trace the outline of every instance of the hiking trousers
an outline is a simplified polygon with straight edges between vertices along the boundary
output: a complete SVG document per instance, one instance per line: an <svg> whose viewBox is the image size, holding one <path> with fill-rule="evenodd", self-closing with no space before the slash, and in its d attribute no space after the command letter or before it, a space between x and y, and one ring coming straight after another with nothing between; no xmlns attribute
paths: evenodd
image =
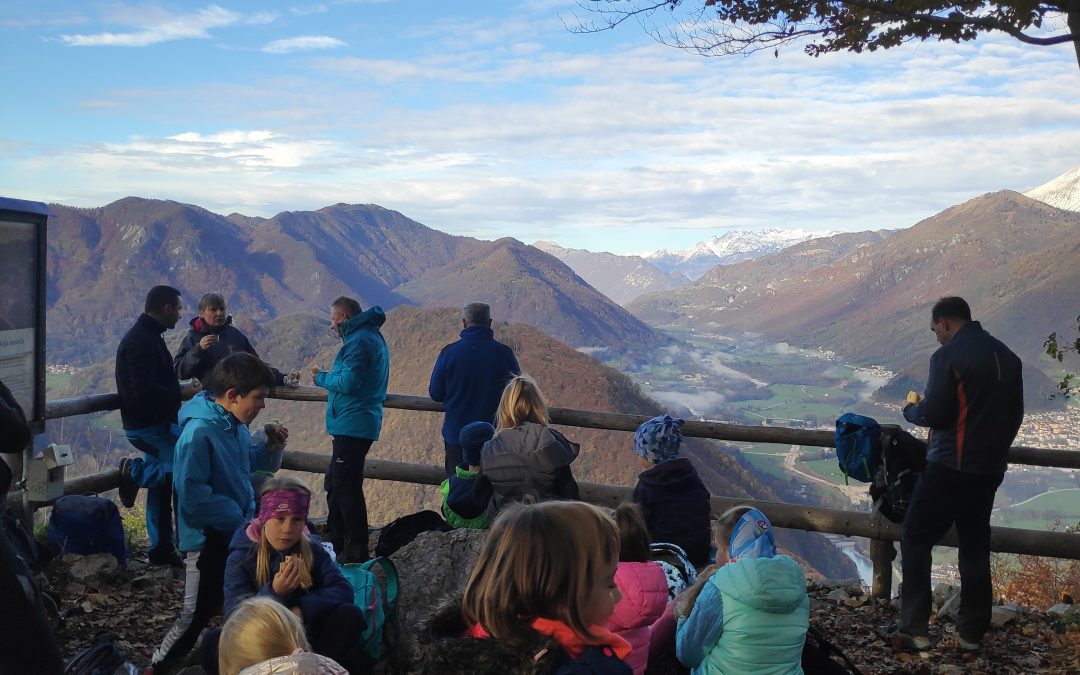
<svg viewBox="0 0 1080 675"><path fill-rule="evenodd" d="M327 539L332 542L339 563L365 562L369 556L369 538L367 509L363 487L365 461L373 440L339 435L334 435L332 445L332 455L324 484L327 494L328 513L327 520Z"/></svg>
<svg viewBox="0 0 1080 675"><path fill-rule="evenodd" d="M961 599L956 626L962 638L978 643L990 626L993 597L990 566L990 517L996 492L1005 474L981 474L964 472L933 462L928 462L914 489L911 501L902 526L901 548L903 581L901 593L900 632L917 637L929 636L928 625L932 601L931 577L932 549L952 525L956 525L959 542L958 566L961 578Z"/></svg>
<svg viewBox="0 0 1080 675"><path fill-rule="evenodd" d="M229 542L233 534L207 530L203 550L186 553L184 561L185 573L184 598L180 616L174 623L152 656L152 667L162 672L167 672L192 649L202 631L216 614L220 613L224 597L224 580Z"/></svg>
<svg viewBox="0 0 1080 675"><path fill-rule="evenodd" d="M175 554L172 500L172 468L175 446L180 430L174 425L159 425L142 429L125 430L125 435L130 444L144 453L144 457L131 460L130 469L131 477L138 486L146 488L146 524L150 545L149 553L151 558L167 559Z"/></svg>

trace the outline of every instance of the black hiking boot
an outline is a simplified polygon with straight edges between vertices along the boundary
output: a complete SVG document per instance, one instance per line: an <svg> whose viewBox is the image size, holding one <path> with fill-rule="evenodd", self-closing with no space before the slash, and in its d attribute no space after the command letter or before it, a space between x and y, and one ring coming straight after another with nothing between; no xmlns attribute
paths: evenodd
<svg viewBox="0 0 1080 675"><path fill-rule="evenodd" d="M134 507L139 488L139 486L132 477L130 471L130 467L131 459L126 457L121 459L119 466L120 478L118 491L121 504L126 508L130 508Z"/></svg>

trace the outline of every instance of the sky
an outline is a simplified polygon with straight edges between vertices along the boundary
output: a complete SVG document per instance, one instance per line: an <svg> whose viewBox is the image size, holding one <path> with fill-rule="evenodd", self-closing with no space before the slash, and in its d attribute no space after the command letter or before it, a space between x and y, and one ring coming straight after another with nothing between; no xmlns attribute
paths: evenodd
<svg viewBox="0 0 1080 675"><path fill-rule="evenodd" d="M7 93L0 109L0 196L93 208L130 195L196 204L218 213L265 216L344 203L377 203L441 231L487 239L553 240L566 247L622 253L685 248L731 229L789 228L856 230L905 227L980 194L1005 189L1027 191L1080 164L1080 72L1072 46L1032 47L998 35L963 44L914 43L883 52L808 57L797 47L745 56L703 57L659 44L633 21L601 34L570 31L584 12L573 0L467 1L325 0L321 2L125 2L6 0L0 22L0 74Z"/></svg>

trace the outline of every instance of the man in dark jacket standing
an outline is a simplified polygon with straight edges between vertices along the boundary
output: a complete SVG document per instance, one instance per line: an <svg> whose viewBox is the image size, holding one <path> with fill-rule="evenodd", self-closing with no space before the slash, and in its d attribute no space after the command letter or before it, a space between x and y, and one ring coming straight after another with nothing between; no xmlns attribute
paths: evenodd
<svg viewBox="0 0 1080 675"><path fill-rule="evenodd" d="M996 491L1003 479L1009 450L1023 420L1022 366L1019 358L972 319L969 305L960 297L944 297L933 306L931 328L941 346L932 356L924 395L911 394L903 412L907 422L930 428L927 466L917 483L904 521L901 540L903 583L898 637L903 647L924 649L930 645L928 623L931 605L931 549L955 522L959 539L959 570L961 577L961 599L955 631L951 636L963 650L977 651L990 624L993 598L990 570L990 517Z"/></svg>
<svg viewBox="0 0 1080 675"><path fill-rule="evenodd" d="M124 431L129 442L144 453L144 458L123 458L120 464L120 500L125 507L133 507L139 487L147 487L146 520L150 541L149 562L154 565L171 564L179 567L180 559L174 548L171 506L173 452L178 435L177 414L181 399L179 383L173 369L172 357L163 338L163 332L177 325L182 307L180 292L171 286L158 285L148 291L142 314L120 341L116 356L115 376Z"/></svg>
<svg viewBox="0 0 1080 675"><path fill-rule="evenodd" d="M429 381L429 396L435 401L444 403L445 415L442 429L445 451L444 467L448 478L455 475L455 467L462 462L462 449L458 442L461 427L476 421L493 423L503 389L509 380L520 373L519 364L511 348L495 340L491 325L490 306L484 303L475 302L464 306L460 340L443 347L436 361Z"/></svg>
<svg viewBox="0 0 1080 675"><path fill-rule="evenodd" d="M331 370L312 369L314 384L327 390L326 429L332 437L332 455L325 479L328 509L326 537L333 545L339 562L365 562L369 555L368 519L363 486L366 455L380 434L389 375L390 359L389 350L380 329L386 318L382 308L376 305L363 312L358 300L342 296L336 299L330 307L331 329L343 340Z"/></svg>

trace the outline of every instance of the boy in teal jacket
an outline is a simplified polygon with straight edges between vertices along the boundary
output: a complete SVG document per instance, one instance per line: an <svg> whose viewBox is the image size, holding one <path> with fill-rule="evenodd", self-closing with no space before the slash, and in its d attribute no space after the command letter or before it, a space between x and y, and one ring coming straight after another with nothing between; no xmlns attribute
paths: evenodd
<svg viewBox="0 0 1080 675"><path fill-rule="evenodd" d="M773 530L766 516L757 509L743 506L731 509L719 518L715 527L718 564L708 567L698 578L697 583L676 600L677 631L676 648L679 661L691 668L694 675L729 675L751 672L764 675L802 675L801 657L809 620L809 605L804 574L800 566L789 557L776 555Z"/></svg>
<svg viewBox="0 0 1080 675"><path fill-rule="evenodd" d="M333 438L331 459L324 484L327 494L328 513L324 538L332 543L340 563L363 562L368 559L368 519L363 487L365 461L371 446L379 437L389 375L389 349L379 329L385 321L385 313L377 305L364 312L357 300L343 296L335 300L330 307L331 329L341 337L342 343L331 370L312 369L314 384L327 390L326 429Z"/></svg>
<svg viewBox="0 0 1080 675"><path fill-rule="evenodd" d="M250 476L253 461L264 448L253 444L248 427L265 405L265 399L274 381L273 373L260 359L247 353L237 353L227 357L216 365L205 383L205 389L181 407L179 419L182 430L176 446L173 474L180 548L185 555L185 596L180 615L153 654L152 668L165 673L194 646L199 634L221 607L228 546L234 531L254 515L255 505ZM288 431L281 427L281 436L287 436Z"/></svg>

